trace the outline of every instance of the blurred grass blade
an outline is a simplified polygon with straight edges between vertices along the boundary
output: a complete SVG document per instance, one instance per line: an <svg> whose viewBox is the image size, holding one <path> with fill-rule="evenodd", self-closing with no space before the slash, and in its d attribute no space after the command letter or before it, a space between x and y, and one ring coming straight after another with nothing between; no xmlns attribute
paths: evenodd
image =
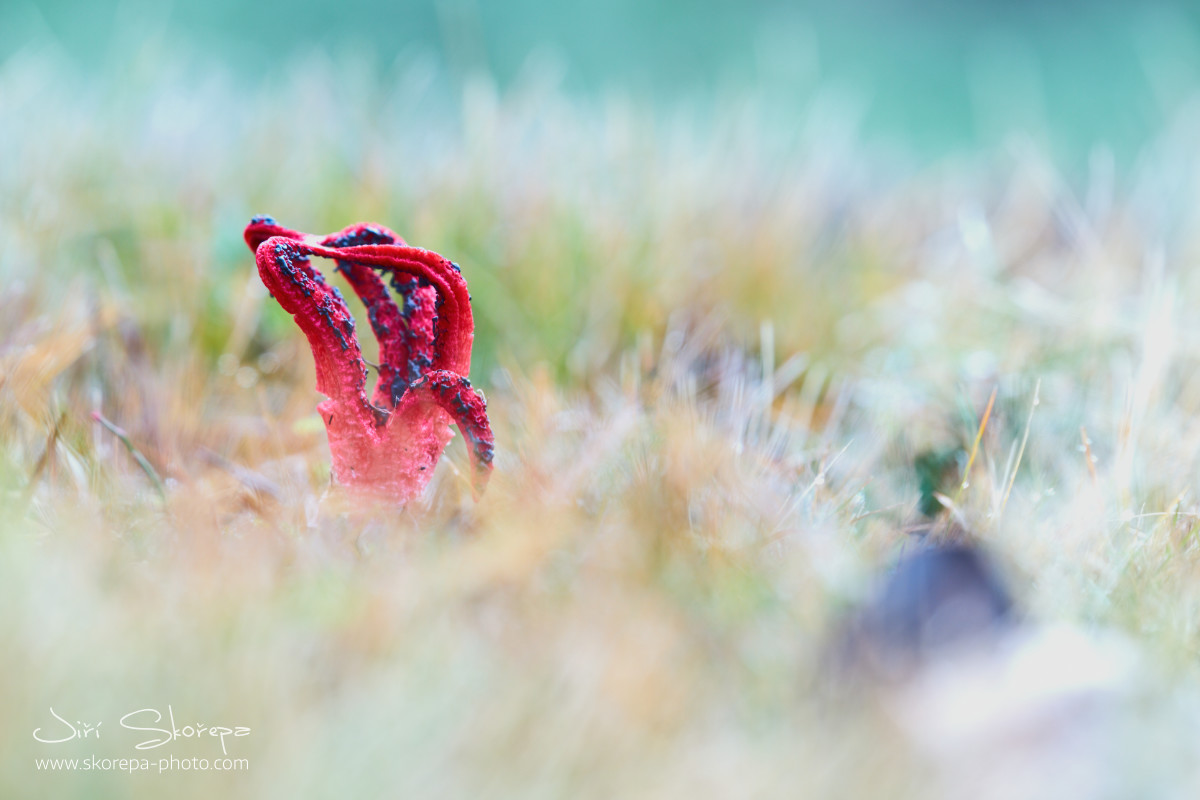
<svg viewBox="0 0 1200 800"><path fill-rule="evenodd" d="M153 484L162 500L166 501L166 493L165 486L155 469L133 443L125 430L117 426L106 418L98 411L94 411L91 417L119 439Z"/></svg>

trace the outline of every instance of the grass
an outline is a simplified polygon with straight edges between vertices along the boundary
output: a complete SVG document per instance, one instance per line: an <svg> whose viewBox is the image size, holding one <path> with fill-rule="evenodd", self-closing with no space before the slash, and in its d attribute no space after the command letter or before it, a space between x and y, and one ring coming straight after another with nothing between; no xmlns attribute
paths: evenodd
<svg viewBox="0 0 1200 800"><path fill-rule="evenodd" d="M247 88L131 58L127 73L81 83L49 54L26 50L0 67L0 148L11 155L0 168L0 553L0 670L0 794L16 797L269 797L925 796L933 770L873 697L829 699L820 666L837 620L906 545L924 496L948 498L952 517L993 549L1012 574L1024 613L1036 620L1121 632L1145 658L1136 710L1112 722L1114 784L1147 793L1192 787L1200 637L1199 372L1196 164L1186 117L1115 181L1101 158L1089 174L1068 177L1025 144L912 172L813 126L796 134L757 123L768 109L732 104L709 117L647 110L620 98L573 101L531 80L499 95L485 79L468 82L455 108L414 67L383 80L351 63L308 62L263 88ZM461 442L454 443L424 501L405 509L357 508L331 486L310 358L300 334L261 289L239 231L255 211L308 231L375 219L461 263L474 295L478 331L472 379L486 391L497 440L496 475L480 504L471 502ZM29 737L52 706L80 720L104 720L100 740L62 744L54 755L136 756L116 722L124 712L170 706L190 721L252 728L229 748L252 765L246 773L37 772L33 760L49 752ZM150 753L212 756L211 741L186 741ZM129 448L91 417L95 411L127 434Z"/></svg>

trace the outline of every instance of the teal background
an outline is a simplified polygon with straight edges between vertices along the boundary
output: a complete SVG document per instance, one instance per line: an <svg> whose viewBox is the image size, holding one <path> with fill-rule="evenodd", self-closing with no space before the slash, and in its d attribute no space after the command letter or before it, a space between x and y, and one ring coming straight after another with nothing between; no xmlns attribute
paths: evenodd
<svg viewBox="0 0 1200 800"><path fill-rule="evenodd" d="M465 75L485 72L503 88L531 76L548 77L576 96L593 97L617 91L668 109L683 104L721 112L741 97L764 98L786 123L830 106L841 110L863 139L931 157L964 148L999 146L1018 130L1069 164L1103 145L1124 161L1134 158L1187 105L1200 77L1200 11L1191 3L1046 2L952 2L948 0L851 0L843 3L616 1L571 3L446 1L380 3L352 0L331 4L277 0L156 3L115 1L13 3L0 1L0 55L9 56L32 43L60 45L85 72L110 69L150 46L184 57L196 70L221 70L235 80L258 83L305 57L359 58L384 71L400 60L427 59L452 86Z"/></svg>

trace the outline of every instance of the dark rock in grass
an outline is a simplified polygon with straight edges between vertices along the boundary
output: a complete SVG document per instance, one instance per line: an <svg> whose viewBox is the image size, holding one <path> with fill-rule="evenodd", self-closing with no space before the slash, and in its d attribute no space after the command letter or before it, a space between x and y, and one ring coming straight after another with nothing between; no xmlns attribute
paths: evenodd
<svg viewBox="0 0 1200 800"><path fill-rule="evenodd" d="M943 652L984 642L1011 627L1015 620L1013 601L1005 582L989 556L977 545L960 543L925 546L902 558L883 578L870 600L840 627L833 661L838 671L862 671L880 678L900 678Z"/></svg>

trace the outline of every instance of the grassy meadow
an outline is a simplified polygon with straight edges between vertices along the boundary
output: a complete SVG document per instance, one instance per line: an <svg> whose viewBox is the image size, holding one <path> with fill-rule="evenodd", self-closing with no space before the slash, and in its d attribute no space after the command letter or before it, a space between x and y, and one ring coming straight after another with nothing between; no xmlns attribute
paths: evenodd
<svg viewBox="0 0 1200 800"><path fill-rule="evenodd" d="M918 163L859 142L832 108L816 104L789 127L755 96L718 97L711 106L653 106L616 91L576 97L534 71L502 86L476 75L448 94L429 62L401 60L391 67L315 54L253 84L188 70L163 53L128 58L115 73L80 82L53 53L30 47L0 63L0 601L0 796L73 798L330 797L930 797L950 779L897 721L883 687L830 688L827 656L840 622L924 526L965 529L1003 564L1025 619L1110 637L1136 664L1099 726L1103 796L1188 797L1200 789L1200 469L1200 168L1197 114L1183 106L1132 160L1098 148L1068 170L1030 137ZM255 212L315 233L370 219L460 263L473 295L477 331L471 380L486 392L497 444L495 475L478 504L469 491L465 448L456 436L423 500L404 509L364 506L332 485L310 354L300 331L264 292L240 231ZM179 721L251 728L228 745L249 770L157 772L158 757L213 756L212 739L186 739L150 752L152 770L39 771L37 757L138 757L121 715L170 705ZM100 737L45 746L29 733L53 722L47 710L102 724ZM92 413L122 428L147 469ZM1052 764L1026 796L1055 788Z"/></svg>

